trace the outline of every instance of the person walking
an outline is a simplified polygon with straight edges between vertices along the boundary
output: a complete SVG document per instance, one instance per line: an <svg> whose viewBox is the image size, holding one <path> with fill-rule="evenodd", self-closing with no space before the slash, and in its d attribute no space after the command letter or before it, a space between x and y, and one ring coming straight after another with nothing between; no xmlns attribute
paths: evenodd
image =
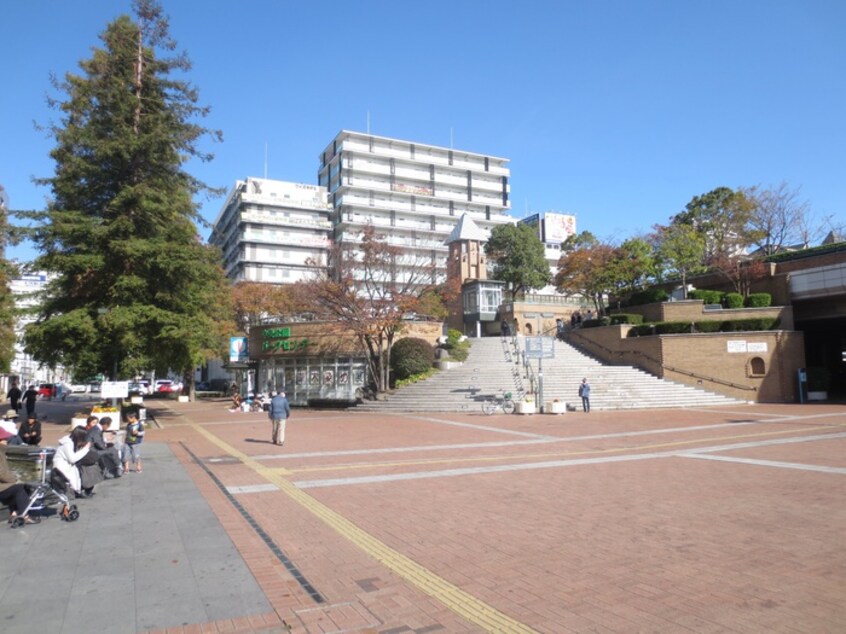
<svg viewBox="0 0 846 634"><path fill-rule="evenodd" d="M285 392L280 392L274 395L270 402L270 406L268 411L270 419L272 423L272 444L284 445L286 421L290 416L290 406L286 397Z"/></svg>
<svg viewBox="0 0 846 634"><path fill-rule="evenodd" d="M21 409L21 399L23 394L16 381L15 381L7 393L7 397L10 401L11 408L17 412Z"/></svg>
<svg viewBox="0 0 846 634"><path fill-rule="evenodd" d="M587 378L583 378L583 380L579 387L578 393L582 400L583 409L585 413L590 413L590 393L591 389L589 384Z"/></svg>
<svg viewBox="0 0 846 634"><path fill-rule="evenodd" d="M23 395L23 399L26 407L26 413L28 418L33 415L34 415L36 403L38 396L38 392L33 384L29 386L29 387Z"/></svg>

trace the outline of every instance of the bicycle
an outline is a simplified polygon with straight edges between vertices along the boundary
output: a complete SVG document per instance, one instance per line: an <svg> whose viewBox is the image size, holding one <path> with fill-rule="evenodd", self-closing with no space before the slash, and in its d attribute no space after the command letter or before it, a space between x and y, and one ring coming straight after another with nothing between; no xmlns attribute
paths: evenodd
<svg viewBox="0 0 846 634"><path fill-rule="evenodd" d="M493 415L497 410L501 409L504 414L513 414L516 407L512 397L511 392L504 392L499 395L485 400L482 404L482 411L487 415Z"/></svg>

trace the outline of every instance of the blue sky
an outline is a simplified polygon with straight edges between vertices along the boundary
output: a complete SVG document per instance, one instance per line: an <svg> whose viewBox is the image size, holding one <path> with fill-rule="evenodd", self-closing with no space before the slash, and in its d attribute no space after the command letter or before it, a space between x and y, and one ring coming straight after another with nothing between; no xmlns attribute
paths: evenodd
<svg viewBox="0 0 846 634"><path fill-rule="evenodd" d="M207 146L217 157L210 164L191 164L190 171L211 185L230 188L236 179L264 175L267 145L267 177L315 184L319 154L340 129L366 131L369 111L371 133L425 143L453 147L511 159L512 216L550 210L575 214L579 228L616 242L645 231L681 210L691 198L719 186L787 185L799 189L816 217L832 217L835 224L846 223L846 6L842 0L632 0L583 2L523 0L381 1L163 0L173 36L195 64L190 78L212 111L204 124L223 131L224 143ZM88 56L108 22L131 9L129 0L29 0L3 3L1 48L4 99L0 100L0 183L6 188L13 209L42 208L50 191L32 184L31 177L52 174L51 140L32 123L48 124L55 115L46 105L51 73L61 77ZM203 200L202 215L212 222L223 200ZM6 255L26 259L33 255L31 248L17 246Z"/></svg>

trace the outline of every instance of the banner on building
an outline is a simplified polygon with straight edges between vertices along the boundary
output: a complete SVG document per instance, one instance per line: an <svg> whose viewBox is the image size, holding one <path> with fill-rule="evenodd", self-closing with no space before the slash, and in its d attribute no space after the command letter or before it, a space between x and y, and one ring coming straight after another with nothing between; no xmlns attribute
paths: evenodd
<svg viewBox="0 0 846 634"><path fill-rule="evenodd" d="M248 347L248 342L247 337L230 337L229 358L230 363L245 363L249 360Z"/></svg>

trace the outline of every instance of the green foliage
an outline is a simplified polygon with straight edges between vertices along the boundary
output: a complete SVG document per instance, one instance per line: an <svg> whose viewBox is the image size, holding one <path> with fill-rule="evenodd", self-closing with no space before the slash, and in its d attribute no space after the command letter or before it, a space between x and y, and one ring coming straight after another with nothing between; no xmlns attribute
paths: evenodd
<svg viewBox="0 0 846 634"><path fill-rule="evenodd" d="M413 375L405 379L395 381L395 388L400 388L426 379L436 374L439 371L433 367L421 373Z"/></svg>
<svg viewBox="0 0 846 634"><path fill-rule="evenodd" d="M658 264L663 273L663 277L675 277L680 279L686 295L687 280L689 276L707 270L704 263L705 257L706 244L702 235L692 226L682 223L674 223L666 227L659 227L656 238L658 242L657 250Z"/></svg>
<svg viewBox="0 0 846 634"><path fill-rule="evenodd" d="M721 332L754 331L776 330L781 322L778 318L770 317L761 317L759 318L753 318L730 320L722 322L721 327Z"/></svg>
<svg viewBox="0 0 846 634"><path fill-rule="evenodd" d="M599 318L589 319L584 319L581 324L581 328L591 328L605 326L610 325L611 321L609 317L605 316Z"/></svg>
<svg viewBox="0 0 846 634"><path fill-rule="evenodd" d="M504 224L495 226L485 247L485 252L493 263L493 279L510 283L515 294L526 290L542 288L552 282L552 276L546 259L544 246L537 234L536 230L524 224Z"/></svg>
<svg viewBox="0 0 846 634"><path fill-rule="evenodd" d="M469 340L461 340L462 334L457 329L448 329L447 341L443 346L449 353L450 358L461 363L467 359L471 345Z"/></svg>
<svg viewBox="0 0 846 634"><path fill-rule="evenodd" d="M613 314L608 317L610 326L611 325L625 324L638 325L642 324L644 319L643 315L638 314L634 314L616 313L618 314Z"/></svg>
<svg viewBox="0 0 846 634"><path fill-rule="evenodd" d="M732 292L725 294L724 299L726 307L730 309L737 309L742 308L744 302L743 297L740 293Z"/></svg>
<svg viewBox="0 0 846 634"><path fill-rule="evenodd" d="M684 334L694 332L704 333L721 332L764 331L777 329L780 322L777 318L752 318L748 319L741 319L721 321L714 320L710 321L704 320L694 322L686 321L658 322L645 324L633 327L626 336L632 337L639 336L675 334Z"/></svg>
<svg viewBox="0 0 846 634"><path fill-rule="evenodd" d="M701 289L697 289L690 292L687 296L691 299L701 299L706 304L721 304L724 294L720 291Z"/></svg>
<svg viewBox="0 0 846 634"><path fill-rule="evenodd" d="M772 297L770 293L751 293L745 298L744 303L745 307L762 308L771 307Z"/></svg>
<svg viewBox="0 0 846 634"><path fill-rule="evenodd" d="M169 76L189 69L186 57L159 58L156 50L171 50L166 18L154 0L136 1L137 21L123 15L108 25L101 37L103 47L94 49L92 57L79 63L83 73L69 74L59 86L66 98L56 104L65 117L51 131L56 143L51 153L57 169L52 177L39 180L53 190L47 210L20 214L34 224L30 236L41 253L33 267L56 274L46 291L37 320L25 330L26 351L49 366L60 363L88 376L102 372L110 376L117 364L119 377L127 377L143 369L189 371L207 357L219 356L230 324L227 287L216 251L201 244L195 222L197 215L194 194L209 189L182 169L191 158L210 159L197 145L203 137L220 135L196 124L208 111L197 104L197 92L189 83Z"/></svg>
<svg viewBox="0 0 846 634"><path fill-rule="evenodd" d="M393 344L391 354L391 366L396 380L402 380L427 371L432 368L434 360L434 348L430 343L422 339L409 337L400 339Z"/></svg>
<svg viewBox="0 0 846 634"><path fill-rule="evenodd" d="M663 289L655 287L651 287L636 292L631 295L627 303L630 306L642 305L646 304L663 302L669 300L669 294Z"/></svg>

